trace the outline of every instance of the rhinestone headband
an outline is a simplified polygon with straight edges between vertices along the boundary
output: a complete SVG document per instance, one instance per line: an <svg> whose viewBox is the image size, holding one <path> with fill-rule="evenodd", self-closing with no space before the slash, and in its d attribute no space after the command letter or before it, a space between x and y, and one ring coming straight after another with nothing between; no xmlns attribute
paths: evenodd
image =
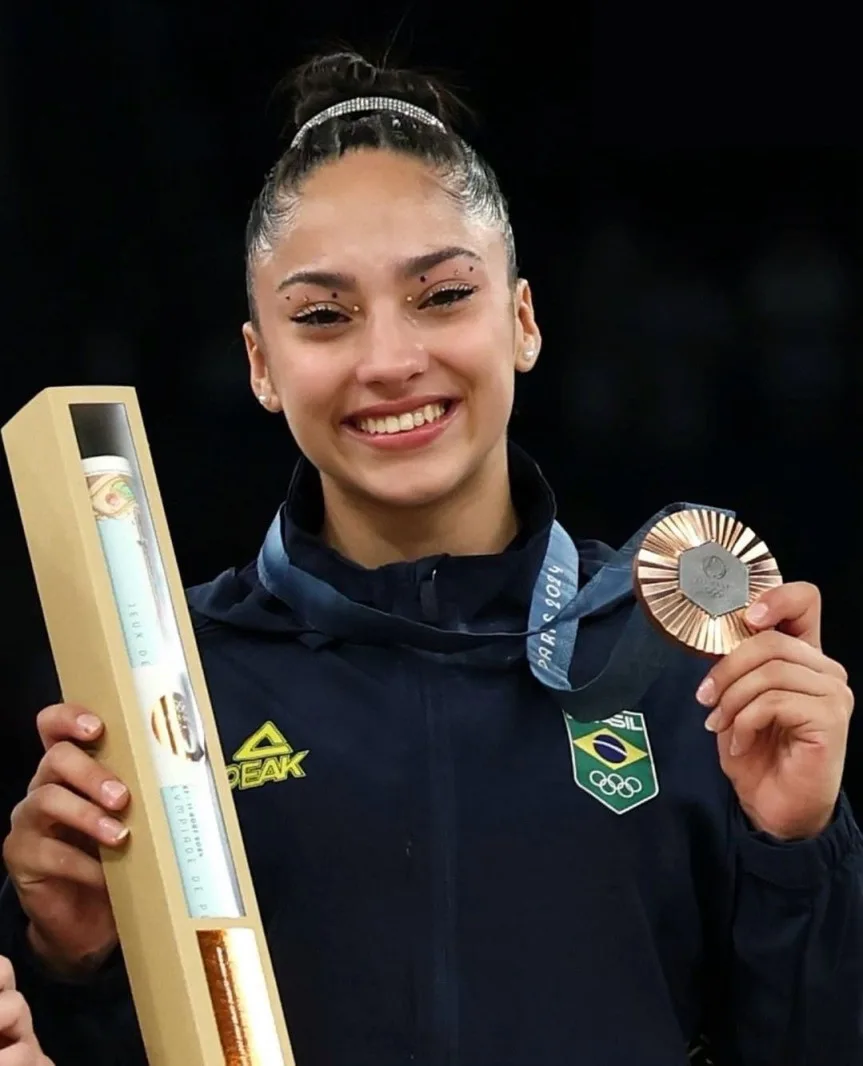
<svg viewBox="0 0 863 1066"><path fill-rule="evenodd" d="M369 96L352 99L335 104L312 117L298 130L291 143L291 149L295 148L310 129L330 119L347 114L372 111L396 113L438 128L445 131L446 127L439 119L426 110L401 99L394 98Z"/></svg>

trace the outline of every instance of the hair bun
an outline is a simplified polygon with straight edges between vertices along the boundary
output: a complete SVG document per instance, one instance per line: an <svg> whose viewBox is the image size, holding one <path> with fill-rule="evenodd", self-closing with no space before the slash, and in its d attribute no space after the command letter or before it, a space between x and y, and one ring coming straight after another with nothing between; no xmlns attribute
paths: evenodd
<svg viewBox="0 0 863 1066"><path fill-rule="evenodd" d="M340 51L314 57L298 68L291 78L294 100L294 122L298 128L311 118L332 105L351 99L369 95L394 97L411 103L428 111L449 126L452 112L460 109L459 100L434 77L407 70L375 66L359 54L349 51Z"/></svg>

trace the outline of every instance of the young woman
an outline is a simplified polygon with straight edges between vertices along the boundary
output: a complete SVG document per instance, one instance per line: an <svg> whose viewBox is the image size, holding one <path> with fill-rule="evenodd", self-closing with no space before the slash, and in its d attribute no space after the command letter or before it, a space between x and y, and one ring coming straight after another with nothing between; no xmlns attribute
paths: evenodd
<svg viewBox="0 0 863 1066"><path fill-rule="evenodd" d="M506 206L491 170L453 130L442 89L422 76L375 69L354 55L334 55L307 64L297 77L296 137L268 177L247 225L249 320L243 328L254 394L265 411L284 417L304 455L258 560L190 592L189 599L298 1066L683 1066L705 1040L716 1063L732 1066L851 1066L863 1060L863 841L840 789L852 697L842 667L821 652L819 593L807 584L786 584L765 595L750 614L755 635L711 667L676 649L643 691L624 699L620 685L588 689L637 619L625 553L567 536L555 523L553 493L532 461L506 438L516 374L533 370L542 344L528 284L519 277ZM99 737L103 725L82 709L60 704L41 711L38 726L46 751L4 845L9 878L0 907L0 947L14 959L46 1049L60 1066L140 1066L145 1062L94 843L122 847L127 790L81 746ZM531 635L576 588L584 609L552 647ZM572 718L562 712L578 691L589 695Z"/></svg>
<svg viewBox="0 0 863 1066"><path fill-rule="evenodd" d="M44 1055L34 1034L30 1012L25 999L16 988L14 971L10 959L0 956L0 1066L53 1066L49 1059Z"/></svg>

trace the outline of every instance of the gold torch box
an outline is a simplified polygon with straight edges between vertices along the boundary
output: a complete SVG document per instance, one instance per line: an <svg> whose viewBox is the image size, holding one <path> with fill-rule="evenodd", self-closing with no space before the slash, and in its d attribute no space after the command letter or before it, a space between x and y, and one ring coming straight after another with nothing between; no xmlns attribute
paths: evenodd
<svg viewBox="0 0 863 1066"><path fill-rule="evenodd" d="M2 435L64 701L92 710L106 723L96 757L130 787L129 837L120 851L103 851L107 884L150 1066L294 1066L291 1050L202 668L135 390L127 387L62 387L43 390L3 427Z"/></svg>

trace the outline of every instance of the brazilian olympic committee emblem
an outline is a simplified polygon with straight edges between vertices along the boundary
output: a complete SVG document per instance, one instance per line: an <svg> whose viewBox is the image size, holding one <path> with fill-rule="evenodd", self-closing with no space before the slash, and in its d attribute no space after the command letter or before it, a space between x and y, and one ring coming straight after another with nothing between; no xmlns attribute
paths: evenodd
<svg viewBox="0 0 863 1066"><path fill-rule="evenodd" d="M584 723L564 714L570 739L574 777L577 785L616 814L625 813L654 798L659 793L659 785L643 714L636 712L624 711L602 722Z"/></svg>

